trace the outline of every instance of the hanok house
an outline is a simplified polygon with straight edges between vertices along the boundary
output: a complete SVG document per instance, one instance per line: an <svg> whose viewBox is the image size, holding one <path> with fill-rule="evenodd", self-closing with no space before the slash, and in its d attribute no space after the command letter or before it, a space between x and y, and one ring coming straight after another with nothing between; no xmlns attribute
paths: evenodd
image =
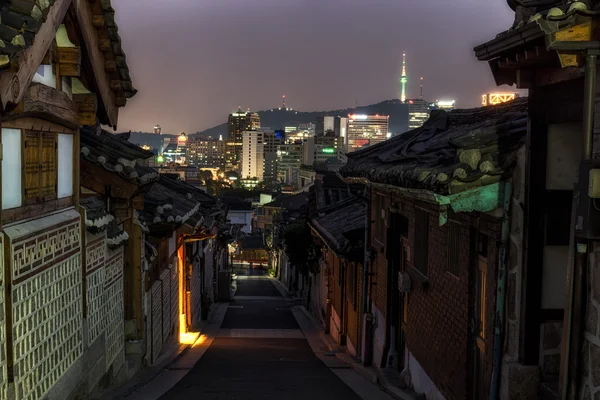
<svg viewBox="0 0 600 400"><path fill-rule="evenodd" d="M310 297L310 309L323 324L326 333L330 334L337 344L346 348L350 354L360 358L362 353L363 280L364 281L365 230L367 214L367 204L365 200L351 193L350 189L339 177L329 175L315 181L314 190L316 210L312 210L309 224L321 247L321 257L318 273L311 276L312 286L312 293ZM329 184L330 180L336 182Z"/></svg>
<svg viewBox="0 0 600 400"><path fill-rule="evenodd" d="M598 2L529 1L507 1L515 12L514 27L475 48L477 58L488 63L498 85L506 84L529 90L529 126L525 150L527 158L520 172L519 185L515 184L512 208L508 276L506 322L503 333L504 342L500 381L500 397L505 399L536 398L592 399L600 385L600 332L597 325L600 285L597 259L598 221L596 217L594 175L599 167L597 160L600 154L597 135L600 129L596 105L598 101L597 77L598 35Z"/></svg>
<svg viewBox="0 0 600 400"><path fill-rule="evenodd" d="M504 313L505 261L507 238L508 206L511 202L511 178L518 159L523 157L523 146L527 129L527 99L520 99L494 107L447 112L435 109L424 126L382 143L348 155L349 162L340 172L350 181L364 182L370 189L370 242L367 290L367 320L363 362L400 372L405 384L428 397L454 399L488 399L492 384L492 371L501 343L493 328L502 322L495 317ZM518 181L513 195L517 197L522 189Z"/></svg>
<svg viewBox="0 0 600 400"><path fill-rule="evenodd" d="M3 2L0 7L0 115L2 150L2 193L3 271L0 298L1 305L0 340L3 350L0 357L0 398L37 399L64 399L77 395L85 397L105 375L108 380L117 372L118 352L105 343L91 341L90 325L96 326L86 300L88 294L84 276L84 243L86 233L79 208L79 125L100 123L114 128L117 124L118 111L134 93L114 18L114 12L109 1L95 2L64 0ZM103 307L103 327L116 321L107 309ZM99 290L105 290L105 283L100 283ZM91 354L102 354L98 359Z"/></svg>
<svg viewBox="0 0 600 400"><path fill-rule="evenodd" d="M85 222L88 231L85 238L86 251L84 256L85 282L88 290L86 300L89 316L97 317L100 331L96 334L99 339L107 342L107 347L118 349L119 363L114 368L116 373L124 365L118 376L124 378L131 376L142 367L144 351L139 345L145 334L141 280L144 272L143 255L145 236L148 229L137 219L137 213L142 209L144 192L149 185L158 179L158 172L142 165L154 154L128 142L126 134L111 134L97 126L84 126L80 130L81 197L87 201L89 197L103 201L108 215L97 219L87 216ZM96 229L105 222L108 227L104 240L111 246L127 239L126 247L118 252L105 252L97 245L102 241ZM118 319L113 327L105 323L102 311L103 303L107 301L107 296L118 311L110 314ZM98 285L106 280L104 291ZM114 291L110 296L107 291Z"/></svg>
<svg viewBox="0 0 600 400"><path fill-rule="evenodd" d="M217 290L219 272L227 267L227 257L226 248L219 239L219 226L225 222L226 216L216 201L206 193L178 180L161 175L159 179L144 195L143 209L139 217L148 227L146 248L150 250L147 268L143 276L143 300L147 313L145 317L146 359L148 363L154 363L164 349L169 349L173 344L193 342L197 336L193 332L202 319L206 319L211 304L218 301Z"/></svg>

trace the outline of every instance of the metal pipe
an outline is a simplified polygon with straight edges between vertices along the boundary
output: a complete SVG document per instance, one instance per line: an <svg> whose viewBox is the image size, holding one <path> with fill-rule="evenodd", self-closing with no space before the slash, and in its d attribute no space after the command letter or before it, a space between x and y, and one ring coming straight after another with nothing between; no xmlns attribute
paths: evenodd
<svg viewBox="0 0 600 400"><path fill-rule="evenodd" d="M588 52L586 56L585 74L584 93L584 98L583 133L584 137L583 150L583 159L588 160L592 159L593 139L593 131L595 108L596 86L596 70L597 56Z"/></svg>
<svg viewBox="0 0 600 400"><path fill-rule="evenodd" d="M505 318L506 285L507 279L507 255L509 246L510 228L510 211L512 191L512 187L511 183L504 183L504 190L503 207L504 211L502 219L501 246L499 253L496 304L496 308L493 357L493 363L492 384L490 394L490 400L494 400L498 399L499 392L503 342Z"/></svg>

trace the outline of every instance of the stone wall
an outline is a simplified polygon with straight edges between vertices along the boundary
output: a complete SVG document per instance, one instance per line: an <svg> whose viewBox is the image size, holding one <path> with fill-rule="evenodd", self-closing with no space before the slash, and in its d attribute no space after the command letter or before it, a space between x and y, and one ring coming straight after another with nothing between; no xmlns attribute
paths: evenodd
<svg viewBox="0 0 600 400"><path fill-rule="evenodd" d="M83 350L83 326L81 281L82 277L81 252L81 225L79 213L72 210L4 229L9 240L10 256L11 261L14 374L14 394L17 399L32 400L41 398L55 385L82 354Z"/></svg>
<svg viewBox="0 0 600 400"><path fill-rule="evenodd" d="M588 286L587 305L585 321L585 329L582 349L580 355L574 354L573 357L579 357L581 364L581 376L579 384L580 390L580 398L584 400L596 399L600 398L600 330L598 325L600 320L598 313L600 309L600 245L594 243L589 261Z"/></svg>
<svg viewBox="0 0 600 400"><path fill-rule="evenodd" d="M513 171L512 188L512 196L510 206L510 236L508 252L506 302L503 351L503 363L501 373L500 398L504 400L515 400L523 398L537 399L540 380L540 371L538 366L524 366L518 362L521 324L521 300L522 296L524 248L524 214L526 170L526 149L524 145L517 151L517 161ZM550 352L548 356L555 356Z"/></svg>

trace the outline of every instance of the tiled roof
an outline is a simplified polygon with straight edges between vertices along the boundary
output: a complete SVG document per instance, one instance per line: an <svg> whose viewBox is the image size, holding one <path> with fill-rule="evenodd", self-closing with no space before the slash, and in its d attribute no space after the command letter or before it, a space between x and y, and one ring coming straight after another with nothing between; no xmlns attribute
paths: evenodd
<svg viewBox="0 0 600 400"><path fill-rule="evenodd" d="M334 204L328 208L321 211L321 216L311 219L309 223L332 250L341 255L347 255L361 251L363 240L355 240L356 237L362 238L360 232L364 233L367 207L366 201L353 196Z"/></svg>
<svg viewBox="0 0 600 400"><path fill-rule="evenodd" d="M515 22L511 28L498 34L495 38L483 44L476 46L474 50L479 60L491 60L517 47L528 45L535 41L545 46L543 39L546 35L572 23L579 15L590 16L599 15L600 13L594 9L590 10L582 1L576 1L565 4L559 0L508 0L509 5L515 10L517 5L528 7L516 13Z"/></svg>
<svg viewBox="0 0 600 400"><path fill-rule="evenodd" d="M106 229L110 222L114 220L114 217L107 212L104 201L103 201L97 197L89 197L80 199L80 205L85 209L85 215L84 222L87 230L94 234L98 233Z"/></svg>
<svg viewBox="0 0 600 400"><path fill-rule="evenodd" d="M203 226L208 227L224 213L214 198L200 190L181 181L165 177L161 175L158 182L153 183L151 187L144 195L144 210L140 214L140 220L146 223L150 228L154 225L168 224L175 227L185 224L195 227Z"/></svg>
<svg viewBox="0 0 600 400"><path fill-rule="evenodd" d="M56 0L2 0L0 4L0 68L6 67L20 51L26 49L31 46L41 26L45 21L50 9L54 4ZM123 51L117 25L114 16L115 12L111 5L111 0L99 0L104 14L104 26L98 29L104 29L111 43L111 50L114 55L118 74L121 84L121 90L126 98L132 97L137 91L133 87L125 55Z"/></svg>
<svg viewBox="0 0 600 400"><path fill-rule="evenodd" d="M128 233L119 227L115 220L113 220L108 224L107 233L107 244L109 248L113 249L117 248L126 244L129 238Z"/></svg>
<svg viewBox="0 0 600 400"><path fill-rule="evenodd" d="M486 107L451 111L433 110L429 119L423 126L376 145L348 154L348 163L341 171L342 176L366 178L371 182L407 188L427 189L443 194L459 192L465 188L484 184L489 181L498 180L509 174L514 164L517 149L523 144L527 128L527 98L519 98L508 103Z"/></svg>
<svg viewBox="0 0 600 400"><path fill-rule="evenodd" d="M306 205L308 201L307 197L304 193L297 194L288 196L282 195L275 200L271 202L263 205L265 207L282 208L290 210L296 210L300 209Z"/></svg>
<svg viewBox="0 0 600 400"><path fill-rule="evenodd" d="M82 158L86 160L100 165L106 170L117 174L123 178L141 184L145 184L154 181L158 178L158 174L154 169L139 165L140 161L154 156L152 152L143 149L123 139L104 130L100 130L95 127L89 127L87 126L80 129L81 134L80 149Z"/></svg>

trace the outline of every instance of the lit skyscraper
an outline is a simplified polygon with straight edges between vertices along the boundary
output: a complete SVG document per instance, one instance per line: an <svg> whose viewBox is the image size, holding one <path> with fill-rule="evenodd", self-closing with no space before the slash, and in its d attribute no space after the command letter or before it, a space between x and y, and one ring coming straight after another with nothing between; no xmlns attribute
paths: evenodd
<svg viewBox="0 0 600 400"><path fill-rule="evenodd" d="M156 134L160 135L162 132L161 126L157 124L157 125L154 126L154 134Z"/></svg>
<svg viewBox="0 0 600 400"><path fill-rule="evenodd" d="M429 117L430 109L429 103L422 99L412 99L408 100L409 122L408 120L409 130L415 129L421 127L424 123Z"/></svg>
<svg viewBox="0 0 600 400"><path fill-rule="evenodd" d="M370 146L386 140L387 138L389 122L389 116L371 115L349 115L348 118L347 141L347 152L352 152L364 147Z"/></svg>
<svg viewBox="0 0 600 400"><path fill-rule="evenodd" d="M233 141L235 150L234 159L231 161L233 166L239 169L239 162L241 158L241 152L243 140L243 132L248 131L255 131L260 129L260 117L257 113L247 112L243 112L240 107L237 112L230 114L228 120L228 140Z"/></svg>
<svg viewBox="0 0 600 400"><path fill-rule="evenodd" d="M407 81L406 66L406 55L407 54L403 53L402 68L402 75L400 80L401 84L401 101L404 102L406 101L406 85Z"/></svg>

